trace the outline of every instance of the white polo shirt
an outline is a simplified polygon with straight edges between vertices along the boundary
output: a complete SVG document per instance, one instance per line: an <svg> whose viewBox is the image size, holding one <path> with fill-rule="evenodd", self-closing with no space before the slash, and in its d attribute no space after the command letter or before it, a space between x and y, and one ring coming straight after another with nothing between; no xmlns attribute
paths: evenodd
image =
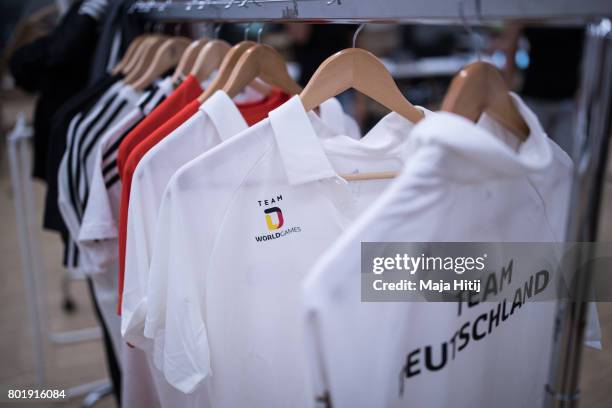
<svg viewBox="0 0 612 408"><path fill-rule="evenodd" d="M161 207L151 270L152 276L165 277L167 303L161 368L169 382L184 392L193 391L205 378L214 407L306 407L309 394L305 366L299 296L301 280L316 260L342 232L388 185L388 179L348 183L337 174L364 172L397 171L403 167L402 146L413 125L395 113L388 114L360 142L345 135L337 135L312 112L306 113L297 95L272 112L266 120L204 154L180 169L169 182Z"/></svg>
<svg viewBox="0 0 612 408"><path fill-rule="evenodd" d="M311 402L328 390L333 407L541 407L548 374L555 306L554 302L527 302L520 309L499 313L497 302L486 302L470 308L464 306L458 314L458 303L383 302L369 303L361 302L361 242L426 242L449 241L500 242L563 242L570 192L572 164L568 156L546 136L536 117L516 95L512 97L530 129L529 138L519 146L517 139L486 115L477 125L451 113L433 113L414 128L407 146L406 168L385 193L329 250L305 280L303 292L310 367L317 392L311 396ZM513 278L513 284L505 287L511 298L519 282ZM505 265L486 265L497 271Z"/></svg>
<svg viewBox="0 0 612 408"><path fill-rule="evenodd" d="M200 110L182 125L152 148L139 162L132 180L128 221L128 245L126 253L126 271L121 315L123 336L125 340L145 351L151 368L151 376L162 406L201 407L210 407L206 390L202 389L187 395L168 384L163 376L153 365L152 341L144 341L143 331L146 302L142 303L146 290L150 249L152 245L157 212L163 191L172 174L190 160L215 145L247 128L247 125L235 104L225 93L220 92L215 94L201 106ZM108 218L107 224L116 229L116 220ZM145 265L142 270L134 269L134 265ZM145 273L144 277L139 275L141 271ZM255 97L251 91L250 98Z"/></svg>
<svg viewBox="0 0 612 408"><path fill-rule="evenodd" d="M140 347L145 347L144 331L149 285L149 268L151 261L157 219L163 193L170 178L180 167L217 144L237 134L248 127L236 106L224 93L221 92L208 100L195 115L152 149L143 157L136 168L132 183L128 213L128 223L126 253L126 268L122 307L122 332L126 340ZM339 133L345 133L356 139L361 138L358 127L352 118L345 114L339 102L334 97L320 105L320 118ZM152 303L157 306L153 312L154 316L161 314L165 320L165 282L154 280L151 284L151 293ZM158 321L153 317L150 321Z"/></svg>
<svg viewBox="0 0 612 408"><path fill-rule="evenodd" d="M146 310L146 290L148 283L148 271L158 209L162 194L169 179L183 165L216 145L249 127L232 100L224 92L220 91L212 95L191 118L148 151L139 162L135 170L131 185L127 235L124 285L121 314L122 320L122 334L125 340L142 348L147 348L143 341L143 328Z"/></svg>

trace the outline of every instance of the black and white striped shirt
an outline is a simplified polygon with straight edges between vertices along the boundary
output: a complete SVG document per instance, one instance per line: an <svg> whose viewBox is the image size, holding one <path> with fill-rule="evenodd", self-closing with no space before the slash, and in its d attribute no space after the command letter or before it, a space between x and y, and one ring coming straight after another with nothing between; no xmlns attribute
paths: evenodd
<svg viewBox="0 0 612 408"><path fill-rule="evenodd" d="M129 113L138 108L143 101L153 99L158 87L144 92L139 92L119 81L109 89L87 113L75 115L69 127L67 138L67 147L59 169L58 178L58 202L61 214L68 228L71 238L68 249L67 267L75 268L88 263L81 260L79 249L74 242L78 237L80 227L89 194L89 186L93 172L96 149L107 131L112 130L122 122Z"/></svg>
<svg viewBox="0 0 612 408"><path fill-rule="evenodd" d="M166 98L173 89L172 81L170 77L159 82L153 91L141 99L139 106L127 114L121 122L104 134L95 153L92 178L90 187L84 201L84 211L81 223L78 239L79 246L84 254L82 265L88 270L97 271L106 269L111 263L117 259L118 252L117 245L117 224L121 191L121 185L117 163L117 156L120 144L138 123Z"/></svg>

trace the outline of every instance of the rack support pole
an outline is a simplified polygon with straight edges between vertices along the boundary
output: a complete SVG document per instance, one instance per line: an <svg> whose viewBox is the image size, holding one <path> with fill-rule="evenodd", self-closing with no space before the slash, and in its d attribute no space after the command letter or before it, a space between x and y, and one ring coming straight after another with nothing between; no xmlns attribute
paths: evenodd
<svg viewBox="0 0 612 408"><path fill-rule="evenodd" d="M582 66L582 76L575 137L572 157L575 164L567 236L567 242L594 242L597 237L597 227L602 187L605 176L612 117L611 105L612 91L612 22L608 19L602 19L598 22L587 25ZM558 306L551 359L551 368L544 406L548 408L564 408L577 407L579 402L579 381L588 307L587 300L591 290L591 274L587 272L578 275L573 291L574 299L570 301L560 301Z"/></svg>
<svg viewBox="0 0 612 408"><path fill-rule="evenodd" d="M44 337L45 327L40 300L40 263L33 260L40 255L39 248L33 243L36 239L30 223L33 209L32 204L26 201L34 199L31 195L31 181L29 177L30 165L27 142L32 130L25 126L25 119L21 113L15 128L7 137L8 154L12 189L13 193L21 260L21 269L23 274L25 289L25 295L33 344L36 369L36 385L42 387L46 384L45 353Z"/></svg>

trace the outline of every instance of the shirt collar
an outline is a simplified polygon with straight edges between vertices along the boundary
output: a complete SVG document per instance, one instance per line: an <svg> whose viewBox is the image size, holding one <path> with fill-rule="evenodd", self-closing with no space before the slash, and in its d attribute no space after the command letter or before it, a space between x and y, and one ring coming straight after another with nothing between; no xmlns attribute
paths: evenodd
<svg viewBox="0 0 612 408"><path fill-rule="evenodd" d="M138 91L130 85L127 84L122 86L118 93L120 98L125 101L129 104L134 105L138 105L139 100L143 94L143 92Z"/></svg>
<svg viewBox="0 0 612 408"><path fill-rule="evenodd" d="M410 157L426 147L431 146L444 147L442 155L436 155L438 164L435 171L441 173L447 178L467 182L506 176L518 176L542 170L548 167L552 161L552 152L549 140L536 116L517 95L511 93L511 98L529 128L529 137L519 145L515 136L485 113L477 124L453 113L443 112L432 113L417 124L406 146L407 154L407 166L410 166Z"/></svg>
<svg viewBox="0 0 612 408"><path fill-rule="evenodd" d="M234 103L224 91L218 90L200 106L200 110L204 112L210 119L217 130L222 141L224 141L248 128L247 123Z"/></svg>
<svg viewBox="0 0 612 408"><path fill-rule="evenodd" d="M320 112L320 116L321 120L334 130L338 134L347 134L345 127L344 111L339 101L335 98L330 98L324 102L319 106Z"/></svg>
<svg viewBox="0 0 612 408"><path fill-rule="evenodd" d="M411 132L414 124L392 111L384 118L360 140L355 140L344 133L344 113L339 102L334 98L321 104L321 118L313 112L306 112L300 98L296 95L279 107L269 113L270 123L290 185L294 185L329 178L339 178L329 160L327 153L332 152L344 155L380 158L387 155L400 157L401 145ZM427 116L429 111L419 107ZM333 124L334 120L342 124Z"/></svg>
<svg viewBox="0 0 612 408"><path fill-rule="evenodd" d="M173 88L173 83L171 77L166 77L161 80L156 81L153 86L142 95L138 102L138 106L142 114L147 115L158 106L161 100L166 97L170 94Z"/></svg>
<svg viewBox="0 0 612 408"><path fill-rule="evenodd" d="M174 89L174 85L173 80L171 76L167 76L162 79L158 84L159 90L161 92L165 95L169 95Z"/></svg>
<svg viewBox="0 0 612 408"><path fill-rule="evenodd" d="M296 95L279 107L269 113L269 117L274 136L288 180L291 186L337 176L330 163L318 139L317 135L298 95Z"/></svg>

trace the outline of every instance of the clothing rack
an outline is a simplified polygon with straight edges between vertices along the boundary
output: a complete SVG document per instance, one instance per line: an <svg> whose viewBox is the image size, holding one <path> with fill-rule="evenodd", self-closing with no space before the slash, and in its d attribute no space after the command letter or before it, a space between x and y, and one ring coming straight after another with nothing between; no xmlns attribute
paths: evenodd
<svg viewBox="0 0 612 408"><path fill-rule="evenodd" d="M164 23L229 22L265 21L269 22L366 23L399 23L404 22L488 25L510 20L534 20L548 24L581 24L587 27L582 65L581 94L578 106L578 118L575 130L575 146L571 156L575 164L567 238L568 242L596 241L601 193L607 158L612 116L612 20L612 3L607 0L548 0L535 2L531 0L475 0L454 2L447 0L400 0L370 1L348 0L237 0L167 1L143 1L134 3L130 11L149 21ZM545 407L573 407L578 405L579 399L578 385L588 303L584 301L591 290L590 273L579 274L575 302L559 302Z"/></svg>
<svg viewBox="0 0 612 408"><path fill-rule="evenodd" d="M324 22L357 22L386 23L431 20L438 23L442 21L454 22L458 21L458 7L462 7L464 17L473 22L485 21L490 22L512 19L534 19L575 21L612 15L611 5L606 0L586 0L579 2L571 0L550 0L546 1L518 0L509 1L501 0L423 0L411 1L399 0L371 1L349 0L199 0L183 1L161 0L136 2L133 6L133 10L145 15L147 19L164 22L223 21L291 21Z"/></svg>

